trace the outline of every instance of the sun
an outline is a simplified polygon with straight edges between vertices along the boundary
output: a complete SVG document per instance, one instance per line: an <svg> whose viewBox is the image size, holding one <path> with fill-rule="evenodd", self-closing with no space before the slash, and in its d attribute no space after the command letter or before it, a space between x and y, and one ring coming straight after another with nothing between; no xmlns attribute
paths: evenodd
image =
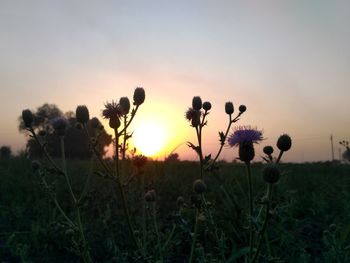
<svg viewBox="0 0 350 263"><path fill-rule="evenodd" d="M133 138L134 146L143 154L147 156L154 156L158 154L162 149L165 145L166 133L165 129L160 123L152 121L143 122L138 124L133 134Z"/></svg>

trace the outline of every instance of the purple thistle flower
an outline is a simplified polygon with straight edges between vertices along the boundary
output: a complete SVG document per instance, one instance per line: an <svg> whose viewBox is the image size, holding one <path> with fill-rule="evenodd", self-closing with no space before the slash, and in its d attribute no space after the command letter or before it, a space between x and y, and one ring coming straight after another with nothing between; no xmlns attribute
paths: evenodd
<svg viewBox="0 0 350 263"><path fill-rule="evenodd" d="M239 126L228 138L228 144L232 147L239 146L240 144L247 143L257 143L263 139L262 135L262 131L257 130L256 128L254 129L249 126Z"/></svg>
<svg viewBox="0 0 350 263"><path fill-rule="evenodd" d="M118 103L111 101L112 102L108 102L105 104L105 108L102 112L102 114L103 118L108 119L109 119L113 118L118 117L122 114L122 111Z"/></svg>

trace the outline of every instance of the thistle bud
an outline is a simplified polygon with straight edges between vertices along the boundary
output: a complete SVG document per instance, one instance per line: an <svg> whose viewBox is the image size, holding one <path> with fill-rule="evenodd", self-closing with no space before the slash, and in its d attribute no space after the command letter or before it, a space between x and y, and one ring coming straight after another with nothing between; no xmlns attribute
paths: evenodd
<svg viewBox="0 0 350 263"><path fill-rule="evenodd" d="M60 137L65 135L66 126L67 128L68 123L66 119L62 117L56 117L56 118L52 120L52 125L54 129Z"/></svg>
<svg viewBox="0 0 350 263"><path fill-rule="evenodd" d="M203 108L205 111L209 111L210 110L212 106L210 102L207 101L203 103Z"/></svg>
<svg viewBox="0 0 350 263"><path fill-rule="evenodd" d="M109 126L113 129L117 129L119 128L121 123L120 122L119 117L115 116L113 116L113 117L109 119Z"/></svg>
<svg viewBox="0 0 350 263"><path fill-rule="evenodd" d="M273 147L271 146L266 146L263 148L263 152L268 155L271 155L273 152Z"/></svg>
<svg viewBox="0 0 350 263"><path fill-rule="evenodd" d="M244 113L246 110L247 109L245 105L240 105L239 107L239 111L240 113Z"/></svg>
<svg viewBox="0 0 350 263"><path fill-rule="evenodd" d="M133 98L134 100L134 105L140 106L138 105L140 105L144 102L145 98L145 92L143 88L141 87L137 87L134 92Z"/></svg>
<svg viewBox="0 0 350 263"><path fill-rule="evenodd" d="M98 118L94 117L90 120L90 126L94 129L98 129L101 125L100 120L99 122Z"/></svg>
<svg viewBox="0 0 350 263"><path fill-rule="evenodd" d="M272 184L278 182L278 181L280 178L280 172L276 165L269 165L265 167L264 166L263 173L263 177L266 182Z"/></svg>
<svg viewBox="0 0 350 263"><path fill-rule="evenodd" d="M126 97L121 97L119 101L119 103L122 114L126 114L125 115L129 113L130 107L130 102L128 98Z"/></svg>
<svg viewBox="0 0 350 263"><path fill-rule="evenodd" d="M278 139L277 144L278 149L282 151L287 151L291 148L292 142L290 136L286 134L281 135Z"/></svg>
<svg viewBox="0 0 350 263"><path fill-rule="evenodd" d="M195 110L199 111L202 107L202 101L200 97L199 96L195 96L194 98L193 96L192 103L192 108Z"/></svg>
<svg viewBox="0 0 350 263"><path fill-rule="evenodd" d="M22 118L24 122L26 128L27 126L27 128L31 127L32 123L34 118L32 112L28 109L22 111Z"/></svg>
<svg viewBox="0 0 350 263"><path fill-rule="evenodd" d="M154 202L156 199L156 194L154 190L151 190L147 191L147 192L144 197L147 202Z"/></svg>
<svg viewBox="0 0 350 263"><path fill-rule="evenodd" d="M226 114L230 115L233 114L234 110L234 106L232 102L226 102L225 105L225 110Z"/></svg>
<svg viewBox="0 0 350 263"><path fill-rule="evenodd" d="M76 112L76 118L78 122L82 124L86 124L89 120L89 113L88 108L84 105L79 105L78 107L77 105Z"/></svg>
<svg viewBox="0 0 350 263"><path fill-rule="evenodd" d="M203 180L199 179L198 179L194 181L193 185L193 189L195 193L200 194L204 193L206 191L207 187Z"/></svg>
<svg viewBox="0 0 350 263"><path fill-rule="evenodd" d="M249 162L254 159L255 154L254 145L253 147L253 142L249 141L246 141L239 144L239 159L244 162L248 163Z"/></svg>

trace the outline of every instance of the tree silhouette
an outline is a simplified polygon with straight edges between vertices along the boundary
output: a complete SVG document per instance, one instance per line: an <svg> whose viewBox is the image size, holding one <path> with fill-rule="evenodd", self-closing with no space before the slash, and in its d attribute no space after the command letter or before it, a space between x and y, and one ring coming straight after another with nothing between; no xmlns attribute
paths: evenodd
<svg viewBox="0 0 350 263"><path fill-rule="evenodd" d="M60 157L60 150L59 137L55 133L51 123L54 118L61 117L65 117L68 121L69 124L66 131L65 139L65 153L67 158L86 158L90 157L92 153L90 150L89 141L84 131L80 127L75 117L75 113L71 111L64 113L54 104L45 103L37 109L37 111L33 112L34 118L33 124L32 126L36 133L43 142L45 142L45 146L49 153L54 157ZM95 137L99 132L99 136L95 146L101 157L106 154L105 147L110 145L112 141L111 135L108 135L103 127L100 123L97 118L93 118L88 123L88 129L90 136ZM29 137L26 146L26 152L31 157L42 157L42 151L37 143L33 138ZM19 119L19 132L25 132L25 126L21 116ZM94 122L94 127L91 126L92 122ZM98 127L96 127L96 122L98 122Z"/></svg>
<svg viewBox="0 0 350 263"><path fill-rule="evenodd" d="M10 147L8 146L2 146L0 149L0 158L2 159L6 159L11 157L12 152Z"/></svg>

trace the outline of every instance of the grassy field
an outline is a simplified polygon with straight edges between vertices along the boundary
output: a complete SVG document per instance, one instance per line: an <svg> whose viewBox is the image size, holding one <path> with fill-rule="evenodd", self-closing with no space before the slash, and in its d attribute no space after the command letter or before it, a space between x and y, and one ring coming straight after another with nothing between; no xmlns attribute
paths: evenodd
<svg viewBox="0 0 350 263"><path fill-rule="evenodd" d="M314 164L284 164L280 165L283 176L273 190L272 216L262 248L263 255L258 262L350 262L350 166L336 163L316 163ZM153 262L157 240L154 236L154 222L158 227L163 246L163 262L187 262L191 243L195 214L192 184L198 177L199 167L197 163L187 162L164 163L160 162L147 162L145 169L145 184L147 189L155 189L156 195L155 211L157 215L156 223L152 218L152 206L148 207L146 217L146 225L148 248L148 259L140 257L133 248L121 207L120 197L114 182L93 173L87 190L87 194L81 204L82 218L87 240L94 262ZM67 224L32 171L30 160L15 158L7 160L0 160L0 262L80 262L76 250L77 243L75 230ZM203 218L198 231L198 244L196 248L196 262L220 262L213 235L217 232L224 248L226 262L244 262L244 257L247 253L247 228L245 224L247 211L247 185L245 175L245 167L241 164L230 164L222 163L219 171L205 174L207 189L205 196L212 218ZM124 177L127 200L136 235L140 235L141 230L142 204L143 192L141 188L141 179L137 176ZM77 194L83 191L84 181L89 172L89 161L69 161L68 168L74 190ZM74 216L64 179L59 176L49 176L49 181L58 201L69 217ZM262 164L254 164L252 168L256 213L259 213L259 201L266 191L266 185L261 177ZM126 175L131 175L135 169L128 163L124 163L122 167ZM176 202L178 196L183 196L185 204L180 213Z"/></svg>

